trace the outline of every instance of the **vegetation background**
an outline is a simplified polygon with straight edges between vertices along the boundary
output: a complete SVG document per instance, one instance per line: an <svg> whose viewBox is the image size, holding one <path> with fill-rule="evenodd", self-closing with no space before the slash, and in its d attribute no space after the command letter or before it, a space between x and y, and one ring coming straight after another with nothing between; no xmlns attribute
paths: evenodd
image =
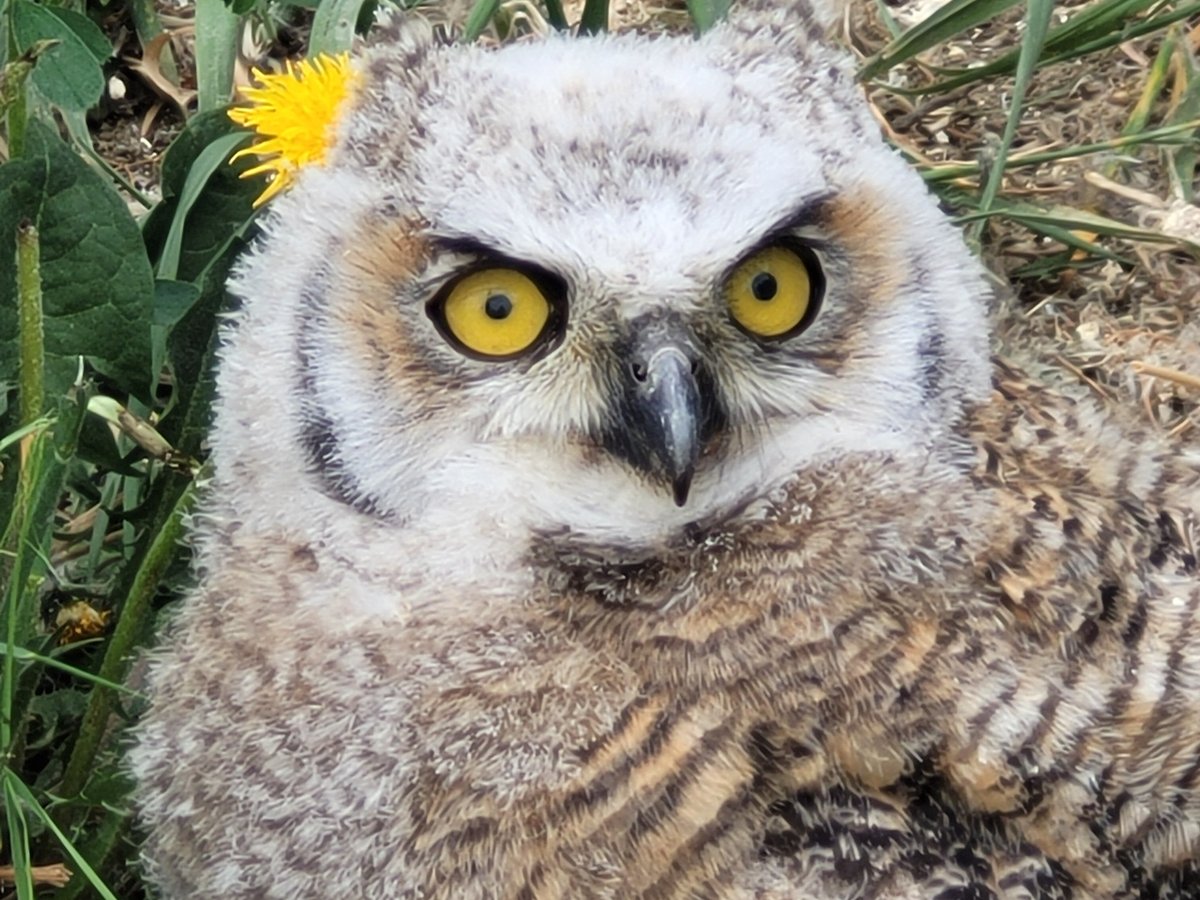
<svg viewBox="0 0 1200 900"><path fill-rule="evenodd" d="M253 237L261 179L238 180L251 162L227 163L248 138L223 113L254 67L278 71L286 58L345 49L369 29L378 0L0 0L0 630L0 897L142 898L127 778L121 769L122 730L139 709L136 659L189 581L184 525L203 481L214 340L230 263ZM1194 202L1200 107L1196 52L1200 36L1200 4L1162 0L938 0L887 5L869 0L850 5L839 36L860 59L860 76L884 131L963 224L966 237L1015 289L997 310L998 340L1036 347L1049 374L1150 418L1180 441L1195 427L1200 389L1200 340L1190 313L1200 299L1200 214ZM452 40L516 40L553 29L590 33L609 27L703 31L725 14L726 0L660 1L467 0L422 5Z"/></svg>

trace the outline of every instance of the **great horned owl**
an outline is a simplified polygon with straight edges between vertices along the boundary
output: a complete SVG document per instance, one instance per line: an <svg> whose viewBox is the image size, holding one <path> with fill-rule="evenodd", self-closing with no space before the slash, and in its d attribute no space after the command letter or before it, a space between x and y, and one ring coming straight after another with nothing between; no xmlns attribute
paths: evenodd
<svg viewBox="0 0 1200 900"><path fill-rule="evenodd" d="M152 667L152 704L132 751L150 876L170 898L516 898L1200 897L1200 589L1195 572L1196 460L989 355L988 286L981 269L905 163L883 145L843 58L822 43L819 11L759 0L698 39L626 35L487 48L439 45L417 18L396 19L355 62L361 81L331 157L273 203L265 234L232 283L243 304L226 335L213 446L216 469L195 534L201 580Z"/></svg>

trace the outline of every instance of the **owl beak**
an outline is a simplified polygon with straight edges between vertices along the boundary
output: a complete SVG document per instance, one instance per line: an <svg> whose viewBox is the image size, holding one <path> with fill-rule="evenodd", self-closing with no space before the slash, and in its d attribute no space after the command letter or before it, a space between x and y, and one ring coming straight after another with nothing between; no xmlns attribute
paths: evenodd
<svg viewBox="0 0 1200 900"><path fill-rule="evenodd" d="M701 447L701 399L694 364L682 342L664 339L647 341L631 355L629 370L633 377L626 396L625 411L626 443L624 456L649 473L669 480L675 504L681 507L686 503Z"/></svg>
<svg viewBox="0 0 1200 900"><path fill-rule="evenodd" d="M691 362L677 346L668 345L655 351L646 364L643 386L640 392L648 414L646 421L650 445L670 480L676 505L682 507L686 503L699 452L698 418L699 394Z"/></svg>

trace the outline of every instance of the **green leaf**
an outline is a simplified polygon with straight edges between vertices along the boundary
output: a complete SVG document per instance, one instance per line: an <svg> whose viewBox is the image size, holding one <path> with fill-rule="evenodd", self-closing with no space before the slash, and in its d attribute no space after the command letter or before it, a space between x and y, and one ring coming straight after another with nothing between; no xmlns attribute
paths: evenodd
<svg viewBox="0 0 1200 900"><path fill-rule="evenodd" d="M195 48L198 110L202 112L216 109L228 103L231 98L241 20L220 0L195 0Z"/></svg>
<svg viewBox="0 0 1200 900"><path fill-rule="evenodd" d="M1031 203L1003 201L998 199L989 211L980 210L956 218L959 223L974 221L994 215L1002 215L1032 229L1055 237L1070 245L1096 253L1104 253L1095 245L1076 237L1064 237L1071 232L1090 232L1131 240L1175 245L1200 259L1200 245L1176 236L1131 225L1097 214L1063 205L1043 207Z"/></svg>
<svg viewBox="0 0 1200 900"><path fill-rule="evenodd" d="M247 159L230 166L220 159L215 166L210 165L215 155L207 152L211 146L231 135L248 136L230 121L223 110L196 115L168 149L162 166L162 189L164 200L153 211L143 225L143 237L161 276L189 282L197 280L214 259L221 255L235 237L244 233L254 218L253 200L261 190L261 183L239 178L239 174L255 164ZM195 172L202 168L211 171L206 179L197 178ZM173 274L169 268L178 246ZM186 228L182 224L181 215L186 217ZM170 238L173 230L179 241Z"/></svg>
<svg viewBox="0 0 1200 900"><path fill-rule="evenodd" d="M53 6L45 8L57 17L76 34L96 60L98 64L102 64L113 55L113 49L110 40L104 33L87 15L62 6Z"/></svg>
<svg viewBox="0 0 1200 900"><path fill-rule="evenodd" d="M96 892L105 900L118 900L67 837L41 806L25 784L10 770L4 769L3 776L6 797L19 800L52 831L60 844L72 861L75 868L91 885Z"/></svg>
<svg viewBox="0 0 1200 900"><path fill-rule="evenodd" d="M101 177L87 166L47 126L30 121L25 156L0 166L0 251L11 259L19 223L27 218L39 229L46 357L45 395L61 396L74 381L80 354L89 357L95 366L115 380L121 388L144 398L151 394L149 323L153 290L151 271L139 230L122 201ZM16 379L16 292L12 276L0 276L0 382Z"/></svg>
<svg viewBox="0 0 1200 900"><path fill-rule="evenodd" d="M1025 94L1040 57L1054 8L1053 0L1028 0L1024 32L1008 116L994 166L990 172L981 196L980 205L983 210L989 209L997 196L1002 182L1006 163L1021 117Z"/></svg>
<svg viewBox="0 0 1200 900"><path fill-rule="evenodd" d="M29 825L22 810L21 797L9 783L15 776L6 768L0 771L0 778L3 782L3 804L8 824L9 850L16 875L16 893L19 900L32 900L35 896L31 875L32 861L30 855L30 834Z"/></svg>
<svg viewBox="0 0 1200 900"><path fill-rule="evenodd" d="M25 0L11 0L15 33L18 44L23 50L42 40L57 40L57 45L46 51L34 69L31 81L50 103L65 109L87 110L99 100L105 86L101 65L110 55L109 45L100 30L83 16L65 10L46 8Z"/></svg>
<svg viewBox="0 0 1200 900"><path fill-rule="evenodd" d="M687 0L687 7L699 33L703 33L708 30L727 15L731 4L731 0Z"/></svg>
<svg viewBox="0 0 1200 900"><path fill-rule="evenodd" d="M99 685L114 691L123 692L136 697L141 696L136 690L117 682L99 677L69 664L63 663L53 657L38 653L22 647L13 647L12 656L16 659L22 661L35 661L43 665L53 667L70 674L84 681ZM0 656L7 652L4 646L0 644ZM80 713L84 704L80 703Z"/></svg>
<svg viewBox="0 0 1200 900"><path fill-rule="evenodd" d="M100 466L104 469L135 477L145 474L124 459L110 426L102 419L94 415L85 416L79 436L77 455L82 461Z"/></svg>
<svg viewBox="0 0 1200 900"><path fill-rule="evenodd" d="M544 4L548 23L558 31L568 30L569 26L561 0L545 0Z"/></svg>
<svg viewBox="0 0 1200 900"><path fill-rule="evenodd" d="M69 729L73 727L71 720L79 718L82 714L86 705L86 695L80 691L63 688L44 694L35 695L30 702L29 715L39 720L39 726L35 733L31 733L27 745L31 750L47 746L60 736L60 728L66 740L74 736Z"/></svg>
<svg viewBox="0 0 1200 900"><path fill-rule="evenodd" d="M492 20L500 6L500 0L476 0L465 22L462 39L464 43L470 43L476 40L483 32Z"/></svg>
<svg viewBox="0 0 1200 900"><path fill-rule="evenodd" d="M201 291L199 298L173 329L168 339L168 351L175 377L176 388L171 411L158 426L160 432L176 449L193 457L199 457L210 425L212 399L215 395L214 366L217 344L217 327L219 314L227 308L226 284L234 262L247 246L239 239L234 239L196 281Z"/></svg>
<svg viewBox="0 0 1200 900"><path fill-rule="evenodd" d="M155 294L152 327L152 371L160 372L166 357L167 339L171 330L193 305L200 296L200 289L195 285L188 282L160 279L155 282Z"/></svg>
<svg viewBox="0 0 1200 900"><path fill-rule="evenodd" d="M1091 54L1142 35L1157 31L1172 23L1200 12L1200 3L1185 4L1153 17L1142 19L1133 18L1136 14L1153 5L1156 0L1102 0L1096 4L1082 8L1065 23L1052 29L1047 35L1041 65L1045 66ZM938 70L947 77L936 83L908 89L889 84L889 90L902 94L921 94L944 93L964 85L978 83L995 76L1011 73L1015 69L1020 57L1020 50L1013 50L984 65L967 69Z"/></svg>
<svg viewBox="0 0 1200 900"><path fill-rule="evenodd" d="M13 61L4 63L0 70L0 116L7 114L9 108L22 101L24 97L22 89L33 69L38 58L57 45L57 41L45 40L36 42L25 50Z"/></svg>
<svg viewBox="0 0 1200 900"><path fill-rule="evenodd" d="M952 0L927 18L914 26L865 61L860 72L860 78L865 80L873 77L954 35L991 18L1015 4L1019 0Z"/></svg>
<svg viewBox="0 0 1200 900"><path fill-rule="evenodd" d="M219 170L226 167L230 156L237 147L246 141L248 133L236 132L216 138L203 149L190 166L182 189L179 194L175 213L157 267L159 277L171 279L178 275L178 266L184 235L184 226L192 208L201 195L211 176Z"/></svg>
<svg viewBox="0 0 1200 900"><path fill-rule="evenodd" d="M312 57L321 53L336 54L349 50L353 43L360 10L368 0L325 0L317 8L313 21L309 45L308 55Z"/></svg>
<svg viewBox="0 0 1200 900"><path fill-rule="evenodd" d="M609 0L585 0L584 6L579 25L580 34L592 34L601 33L607 30L609 17Z"/></svg>

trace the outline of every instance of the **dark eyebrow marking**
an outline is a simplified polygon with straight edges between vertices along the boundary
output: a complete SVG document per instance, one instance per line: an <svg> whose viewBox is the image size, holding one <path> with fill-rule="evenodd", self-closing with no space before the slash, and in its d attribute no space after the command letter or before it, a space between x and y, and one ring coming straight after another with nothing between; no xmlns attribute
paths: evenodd
<svg viewBox="0 0 1200 900"><path fill-rule="evenodd" d="M824 190L804 197L787 213L765 230L763 238L755 244L755 248L770 243L779 238L791 235L798 228L816 223L830 200L838 196L835 190Z"/></svg>
<svg viewBox="0 0 1200 900"><path fill-rule="evenodd" d="M462 235L445 235L433 234L428 236L428 240L431 247L438 251L483 259L512 259L510 255L498 248L488 244L478 238Z"/></svg>

